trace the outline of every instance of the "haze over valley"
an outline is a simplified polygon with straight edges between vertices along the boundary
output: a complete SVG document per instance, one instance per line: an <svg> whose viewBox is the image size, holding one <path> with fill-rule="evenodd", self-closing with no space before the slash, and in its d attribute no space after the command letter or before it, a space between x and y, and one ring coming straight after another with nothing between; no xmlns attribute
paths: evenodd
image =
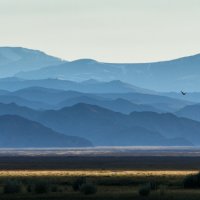
<svg viewBox="0 0 200 200"><path fill-rule="evenodd" d="M18 47L1 47L0 50L0 127L2 131L0 135L0 147L82 147L105 146L200 146L200 119L198 112L200 100L198 70L200 59L200 55L186 57L164 62L136 64L124 64L104 63L89 59L84 59L72 61L66 61L46 54L40 51ZM182 90L186 91L187 95L183 96L180 92Z"/></svg>

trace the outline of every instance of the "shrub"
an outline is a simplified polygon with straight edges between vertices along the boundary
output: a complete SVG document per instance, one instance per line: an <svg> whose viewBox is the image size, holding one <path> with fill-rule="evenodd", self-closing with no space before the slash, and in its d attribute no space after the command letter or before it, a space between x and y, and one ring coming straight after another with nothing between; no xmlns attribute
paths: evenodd
<svg viewBox="0 0 200 200"><path fill-rule="evenodd" d="M184 188L200 188L200 173L194 175L190 175L188 176L183 180L183 184Z"/></svg>
<svg viewBox="0 0 200 200"><path fill-rule="evenodd" d="M28 184L27 187L27 192L33 192L34 189L32 184Z"/></svg>
<svg viewBox="0 0 200 200"><path fill-rule="evenodd" d="M82 185L86 183L86 178L84 177L80 177L76 179L72 185L74 191L79 191Z"/></svg>
<svg viewBox="0 0 200 200"><path fill-rule="evenodd" d="M158 184L155 182L151 182L149 183L150 189L154 191L158 189Z"/></svg>
<svg viewBox="0 0 200 200"><path fill-rule="evenodd" d="M22 184L19 182L15 180L10 180L6 182L4 186L4 193L8 194L11 193L9 194L18 193L22 191Z"/></svg>
<svg viewBox="0 0 200 200"><path fill-rule="evenodd" d="M47 193L49 190L49 183L45 181L39 181L41 182L36 182L34 188L35 193L39 193L39 194L43 193Z"/></svg>
<svg viewBox="0 0 200 200"><path fill-rule="evenodd" d="M140 189L139 187L139 191L138 191L140 196L148 196L150 193L151 189L150 184L147 184L143 185Z"/></svg>
<svg viewBox="0 0 200 200"><path fill-rule="evenodd" d="M167 185L160 185L159 190L160 188L160 196L165 196L167 187L165 186Z"/></svg>
<svg viewBox="0 0 200 200"><path fill-rule="evenodd" d="M82 193L86 195L91 195L96 193L97 192L97 188L94 184L88 183L84 183L86 184L82 184L82 186L80 188L81 193Z"/></svg>

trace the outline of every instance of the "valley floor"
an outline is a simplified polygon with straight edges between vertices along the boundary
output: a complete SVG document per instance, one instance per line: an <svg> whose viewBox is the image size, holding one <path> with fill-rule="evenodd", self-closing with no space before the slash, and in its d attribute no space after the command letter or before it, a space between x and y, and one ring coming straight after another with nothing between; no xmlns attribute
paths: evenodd
<svg viewBox="0 0 200 200"><path fill-rule="evenodd" d="M111 200L148 199L186 199L193 199L195 200L200 198L200 189L184 189L182 183L186 175L198 173L195 171L147 171L149 170L141 171L121 171L105 170L107 171L98 170L60 171L29 170L23 171L25 170L5 171L0 171L0 193L1 199L40 199L65 200L63 199L78 200L90 199L101 200ZM78 191L73 191L73 184L79 177L86 177L87 181L95 185L97 192L91 195L86 195ZM20 192L8 194L4 192L4 188L8 180L20 182L21 191ZM146 197L139 195L140 188L147 183L156 183L158 187L154 190ZM48 191L41 192L29 191L28 189L30 185L42 183L48 187Z"/></svg>
<svg viewBox="0 0 200 200"><path fill-rule="evenodd" d="M178 151L170 149L166 152L165 150L160 151L160 154L156 153L149 154L149 151L142 152L137 150L134 153L129 150L112 153L108 156L91 154L87 155L73 154L66 154L61 150L52 153L43 152L42 150L35 152L32 150L14 151L2 150L0 153L0 200L18 199L23 200L67 200L83 200L87 199L102 200L127 200L132 199L143 200L147 199L158 200L164 199L177 200L195 200L200 199L200 190L196 188L185 189L184 185L184 181L187 176L198 173L200 164L200 157L197 149L191 149L187 151L182 149ZM84 180L85 185L89 184L89 190L95 194L85 194L82 186L75 189L76 183ZM152 187L147 195L143 195L139 192L150 186Z"/></svg>

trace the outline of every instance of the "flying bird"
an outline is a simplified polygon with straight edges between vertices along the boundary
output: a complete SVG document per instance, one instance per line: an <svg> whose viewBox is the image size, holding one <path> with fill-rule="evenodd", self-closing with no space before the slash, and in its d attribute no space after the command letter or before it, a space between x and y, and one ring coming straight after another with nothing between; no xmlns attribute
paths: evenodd
<svg viewBox="0 0 200 200"><path fill-rule="evenodd" d="M188 93L181 91L182 96L183 95L186 95Z"/></svg>

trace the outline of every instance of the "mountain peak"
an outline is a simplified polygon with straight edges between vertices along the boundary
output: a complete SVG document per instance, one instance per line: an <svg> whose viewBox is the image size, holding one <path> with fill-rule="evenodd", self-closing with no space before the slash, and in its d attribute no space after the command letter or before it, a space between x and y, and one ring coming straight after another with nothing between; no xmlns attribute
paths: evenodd
<svg viewBox="0 0 200 200"><path fill-rule="evenodd" d="M37 55L42 56L40 55L46 56L50 56L48 55L42 51L38 50L31 49L22 47L0 47L0 55L2 55L9 58L14 56L18 57L16 56L23 56L21 55L28 56L28 54L31 55Z"/></svg>
<svg viewBox="0 0 200 200"><path fill-rule="evenodd" d="M97 63L97 61L92 59L88 59L87 58L83 59L80 59L72 61L72 63L81 64L92 64Z"/></svg>
<svg viewBox="0 0 200 200"><path fill-rule="evenodd" d="M61 111L65 112L66 111L71 110L79 112L85 112L83 113L87 112L98 113L103 113L103 114L112 112L114 111L111 111L108 109L100 107L100 106L88 104L86 103L78 103L70 107L66 107L61 109Z"/></svg>
<svg viewBox="0 0 200 200"><path fill-rule="evenodd" d="M21 72L22 71L27 71L34 70L53 65L62 64L64 61L59 58L52 56L48 55L42 51L36 50L20 47L0 47L0 60L1 72L0 76L2 77L6 77L13 76L17 73Z"/></svg>

